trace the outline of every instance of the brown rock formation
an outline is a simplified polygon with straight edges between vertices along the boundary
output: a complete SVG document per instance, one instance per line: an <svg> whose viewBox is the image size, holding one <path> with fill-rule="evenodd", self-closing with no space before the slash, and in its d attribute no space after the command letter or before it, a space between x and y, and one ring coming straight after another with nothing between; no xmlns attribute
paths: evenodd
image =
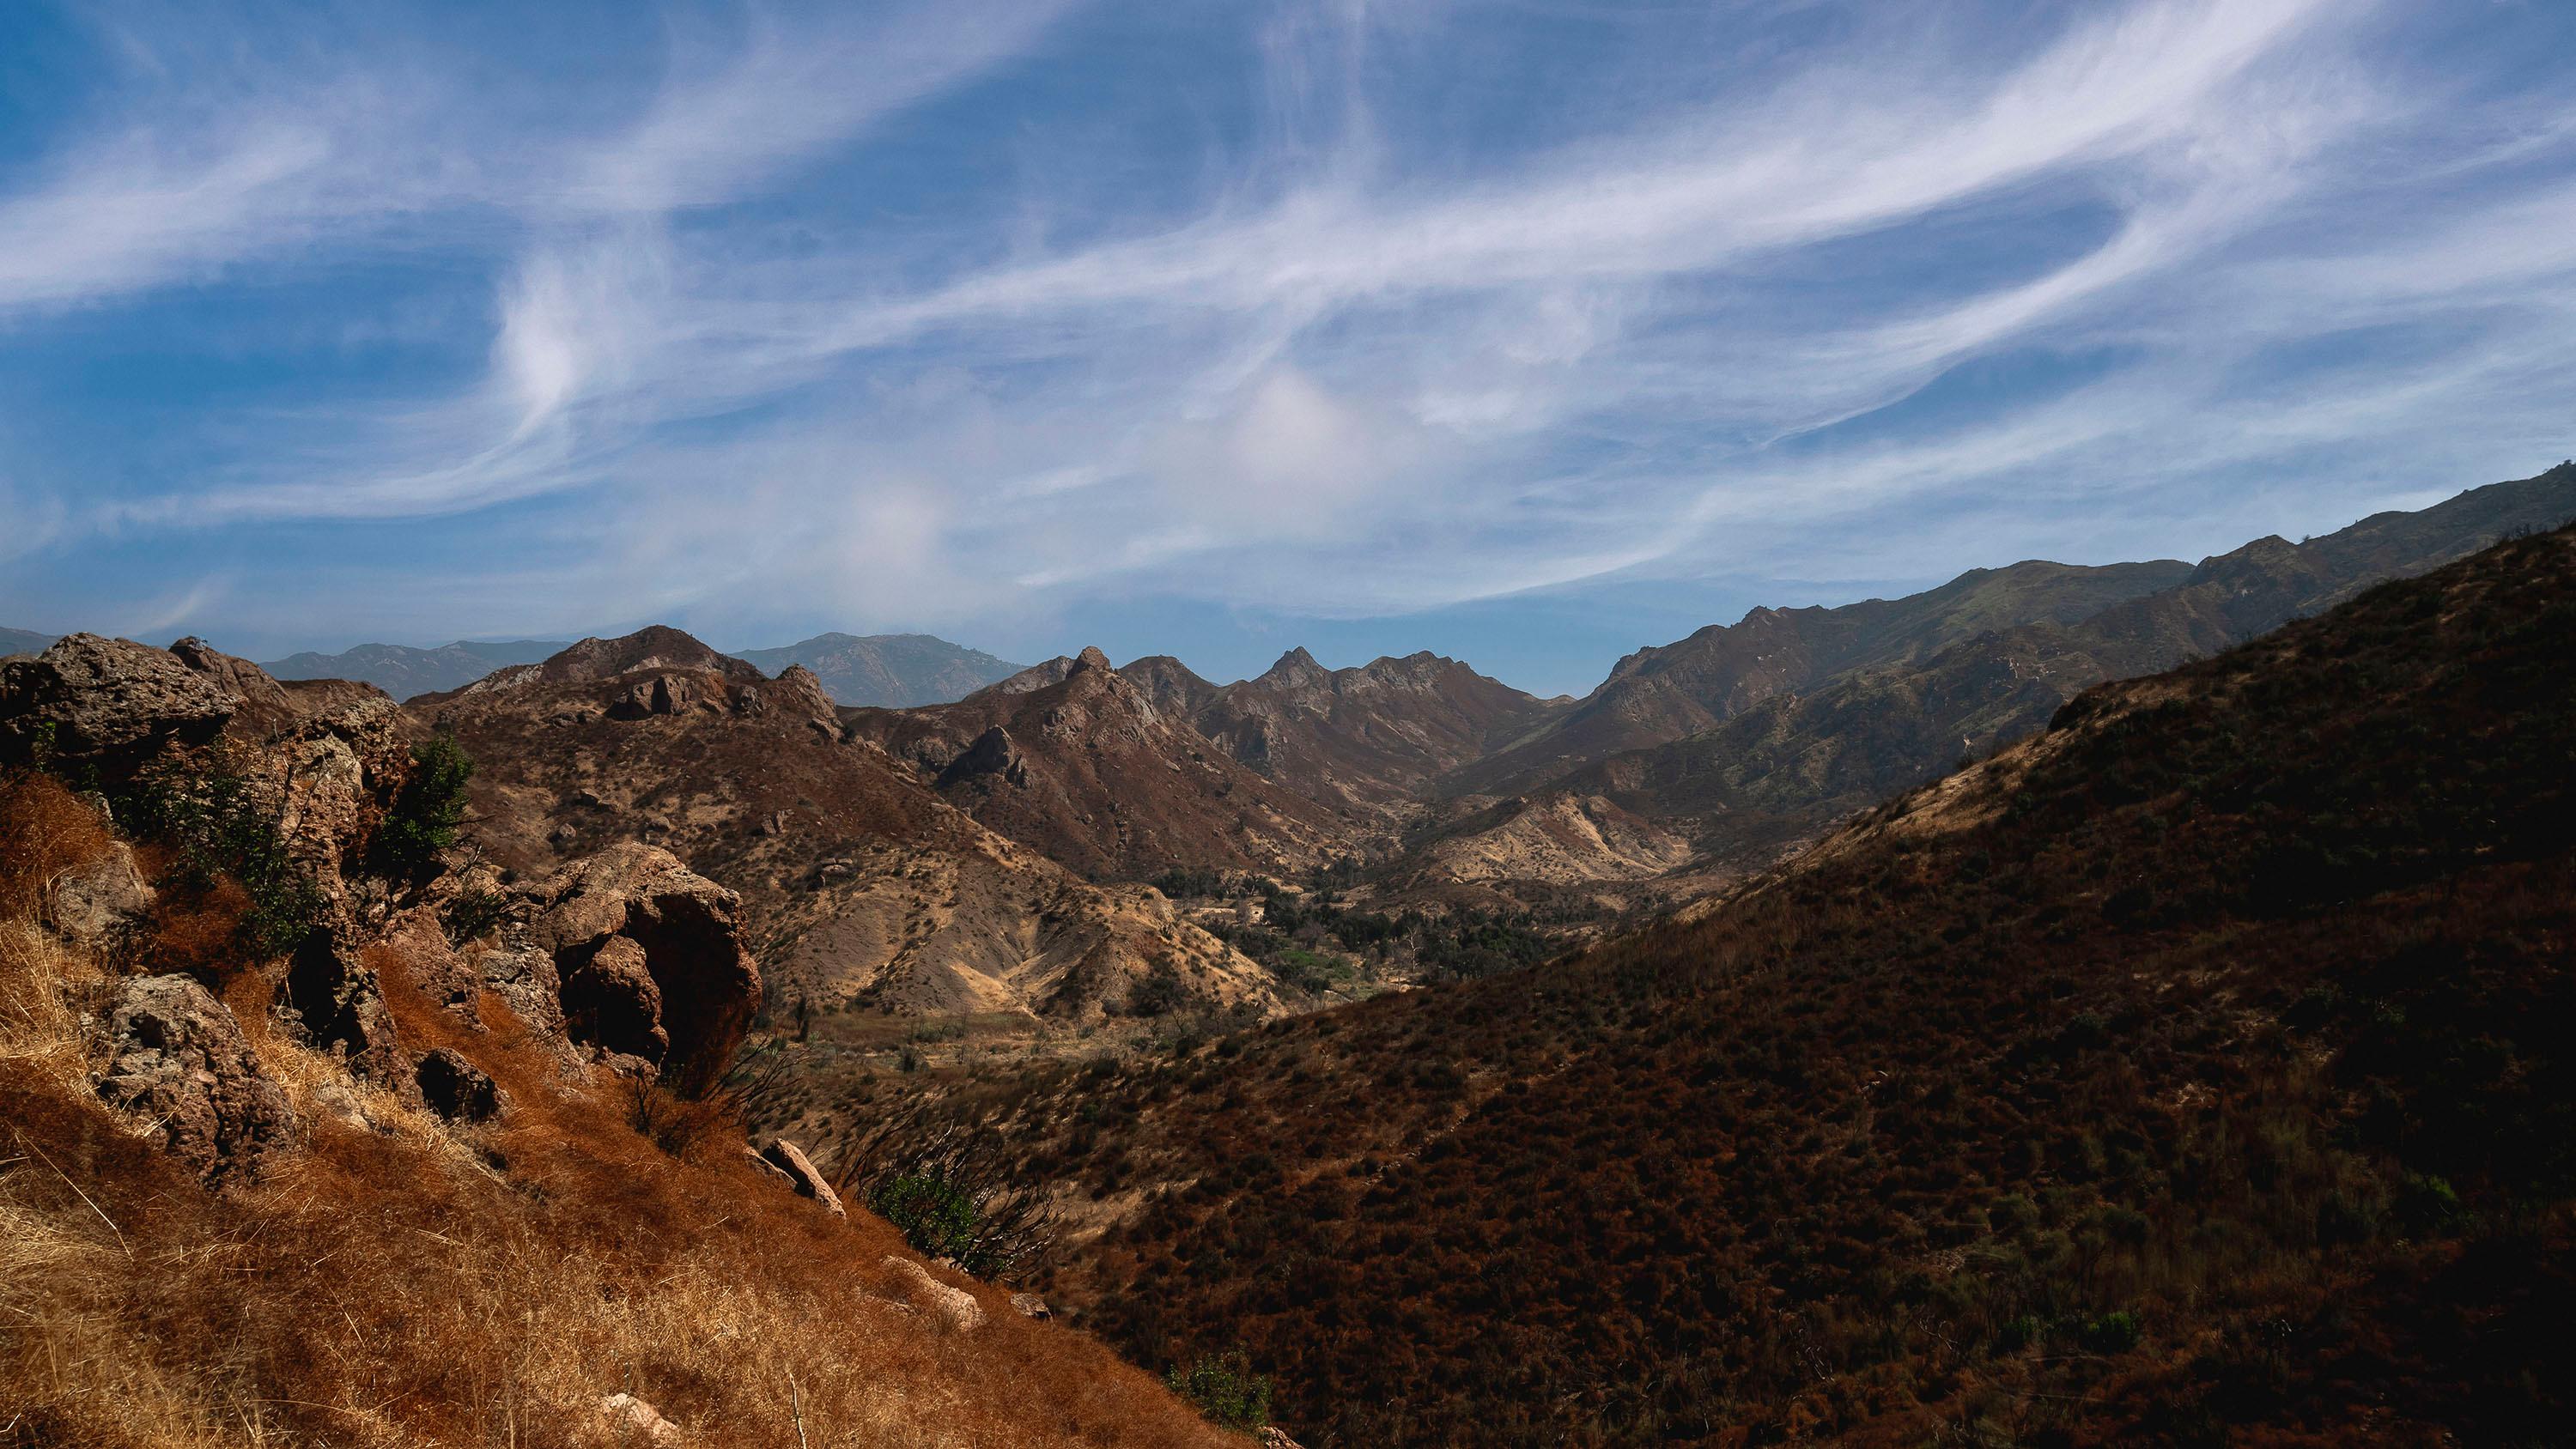
<svg viewBox="0 0 2576 1449"><path fill-rule="evenodd" d="M711 670L690 677L728 701L725 710L614 720L605 706L636 681L626 676L544 682L546 667L528 666L525 679L417 701L405 711L416 725L449 728L475 759L476 838L499 864L539 877L588 852L637 837L647 819L661 822L653 839L741 896L739 921L779 996L831 1004L865 993L875 1003L912 1011L1034 1012L1057 1017L1093 1017L1161 965L1176 970L1197 1001L1275 1011L1279 999L1259 967L1182 919L1150 889L1092 887L945 802L916 767L898 764L867 740L847 744L806 715L820 697L800 669L754 684ZM481 969L514 972L513 1004L545 1001L514 958L485 955ZM611 660L639 652L624 648L593 652ZM760 708L735 706L757 690ZM666 638L659 653L684 652Z"/></svg>
<svg viewBox="0 0 2576 1449"><path fill-rule="evenodd" d="M761 974L739 937L736 894L688 870L666 850L628 842L576 863L526 891L532 909L531 942L550 956L560 976L566 1026L577 1042L651 1063L682 1091L703 1090L727 1067L761 1001Z"/></svg>
<svg viewBox="0 0 2576 1449"><path fill-rule="evenodd" d="M292 1141L298 1125L283 1090L260 1069L233 1014L190 978L174 975L129 979L118 991L107 1030L109 1061L96 1086L102 1099L149 1122L167 1150L215 1185L255 1174L266 1157Z"/></svg>
<svg viewBox="0 0 2576 1449"><path fill-rule="evenodd" d="M166 651L119 639L79 633L61 639L34 658L14 658L0 665L0 761L27 758L41 746L58 760L92 766L110 780L122 778L171 743L200 744L215 738L240 706L241 698L211 677L195 672Z"/></svg>
<svg viewBox="0 0 2576 1449"><path fill-rule="evenodd" d="M279 1012L312 1047L345 1057L350 1075L407 1096L413 1085L413 1069L373 971L366 966L352 937L339 928L325 927L314 931L292 957L283 986Z"/></svg>

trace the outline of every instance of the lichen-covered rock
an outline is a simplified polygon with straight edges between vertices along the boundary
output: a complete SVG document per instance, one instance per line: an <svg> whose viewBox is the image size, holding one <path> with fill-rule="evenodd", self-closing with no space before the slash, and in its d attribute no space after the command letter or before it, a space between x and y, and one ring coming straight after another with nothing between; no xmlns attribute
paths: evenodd
<svg viewBox="0 0 2576 1449"><path fill-rule="evenodd" d="M424 1103L438 1115L451 1121L478 1123L493 1119L507 1109L508 1098L491 1077L453 1049L442 1047L423 1055L415 1074Z"/></svg>
<svg viewBox="0 0 2576 1449"><path fill-rule="evenodd" d="M29 758L40 746L58 760L89 765L108 779L124 778L170 743L202 744L221 732L242 701L213 677L194 671L166 651L130 641L76 633L55 642L40 655L0 662L0 761Z"/></svg>
<svg viewBox="0 0 2576 1449"><path fill-rule="evenodd" d="M285 1092L260 1069L233 1014L191 978L173 975L128 979L114 1001L107 1033L108 1062L96 1085L107 1103L150 1121L166 1149L213 1185L255 1175L264 1159L292 1142L299 1126Z"/></svg>
<svg viewBox="0 0 2576 1449"><path fill-rule="evenodd" d="M759 970L741 942L735 894L690 871L666 850L627 842L572 864L524 892L529 907L526 940L552 957L561 980L564 1015L573 1040L603 1051L652 1061L680 1091L701 1091L722 1075L762 999Z"/></svg>
<svg viewBox="0 0 2576 1449"><path fill-rule="evenodd" d="M130 845L114 841L104 853L92 860L65 869L45 884L42 901L43 921L58 939L75 948L96 951L111 950L130 935L152 906L153 892L140 874Z"/></svg>

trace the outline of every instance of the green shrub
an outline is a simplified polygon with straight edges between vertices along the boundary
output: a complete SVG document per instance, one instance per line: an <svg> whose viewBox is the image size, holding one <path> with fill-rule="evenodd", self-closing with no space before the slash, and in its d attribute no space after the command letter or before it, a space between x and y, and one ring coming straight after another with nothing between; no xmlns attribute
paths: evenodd
<svg viewBox="0 0 2576 1449"><path fill-rule="evenodd" d="M1238 1350L1222 1355L1203 1356L1187 1371L1175 1367L1167 1376L1167 1385L1176 1393L1190 1400L1207 1419L1221 1426L1245 1432L1256 1432L1270 1424L1271 1381L1266 1377L1250 1373L1247 1355Z"/></svg>
<svg viewBox="0 0 2576 1449"><path fill-rule="evenodd" d="M2395 1205L2397 1217L2410 1234L2418 1237L2437 1236L2455 1228L2467 1214L2453 1186L2444 1177L2409 1172L2401 1181Z"/></svg>
<svg viewBox="0 0 2576 1449"><path fill-rule="evenodd" d="M2142 1335L2142 1325L2135 1314L2125 1311L2115 1311L2081 1323L2076 1336L2082 1346L2092 1352L2106 1354L2124 1352L2136 1346Z"/></svg>
<svg viewBox="0 0 2576 1449"><path fill-rule="evenodd" d="M861 1201L903 1233L909 1245L928 1258L950 1260L969 1275L989 1281L1007 1281L1038 1269L1053 1252L1058 1219L1041 1194L1021 1188L988 1140L950 1131L899 1157L882 1152L882 1137L860 1134L845 1142L839 1187L844 1196Z"/></svg>
<svg viewBox="0 0 2576 1449"><path fill-rule="evenodd" d="M321 918L326 899L308 869L291 857L279 833L275 799L255 787L230 755L216 753L193 764L168 759L136 776L116 809L139 836L160 841L176 850L179 880L200 886L227 877L241 888L248 902L240 927L244 942L263 955L279 954L301 943Z"/></svg>
<svg viewBox="0 0 2576 1449"><path fill-rule="evenodd" d="M451 736L440 734L412 749L415 767L399 791L374 843L377 863L390 877L416 876L435 866L440 854L452 845L466 805L465 790L474 768L471 760Z"/></svg>

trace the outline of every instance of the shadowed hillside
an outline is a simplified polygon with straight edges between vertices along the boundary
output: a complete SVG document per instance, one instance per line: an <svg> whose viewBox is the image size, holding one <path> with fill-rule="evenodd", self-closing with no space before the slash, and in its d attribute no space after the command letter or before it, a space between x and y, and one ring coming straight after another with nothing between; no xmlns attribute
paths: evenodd
<svg viewBox="0 0 2576 1449"><path fill-rule="evenodd" d="M1444 786L1454 791L1519 770L1523 779L1554 777L1529 796L1548 812L1621 810L1686 841L1704 864L1755 868L1859 809L2039 728L2060 705L2091 684L2169 668L2327 608L2384 579L2414 575L2471 552L2516 529L2553 527L2576 515L2576 465L2469 491L2421 512L2380 514L2301 544L2266 537L2190 568L2155 563L2089 571L2037 564L1974 573L1927 594L1830 610L1756 611L1741 624L1631 657L1556 730L1457 773ZM1489 844L1493 812L1462 816L1432 836L1422 856L1436 868L1444 856L1511 856L1509 838ZM1603 740L1660 737L1645 747L1587 756ZM1633 872L1627 858L1607 856L1599 867L1612 879ZM1534 775L1520 763L1536 751L1556 756Z"/></svg>
<svg viewBox="0 0 2576 1449"><path fill-rule="evenodd" d="M1805 858L1677 921L1542 968L1374 1000L1142 1063L962 1084L918 1116L979 1121L1031 1180L1054 1181L1094 1233L1057 1278L1085 1321L1152 1366L1234 1346L1280 1381L1281 1418L1309 1443L1533 1443L1841 1437L1865 1443L2544 1443L2567 1422L2554 1345L2570 1310L2576 1019L2576 670L2576 531L2515 540L2199 664L2084 693L2033 740L1877 810Z"/></svg>

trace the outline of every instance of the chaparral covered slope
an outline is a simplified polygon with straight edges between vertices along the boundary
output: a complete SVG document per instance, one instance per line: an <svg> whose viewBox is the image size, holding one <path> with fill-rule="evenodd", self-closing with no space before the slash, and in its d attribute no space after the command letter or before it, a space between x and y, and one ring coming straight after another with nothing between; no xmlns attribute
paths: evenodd
<svg viewBox="0 0 2576 1449"><path fill-rule="evenodd" d="M968 1121L1081 1210L1095 1233L1056 1280L1083 1320L1150 1363L1235 1344L1280 1380L1283 1418L1303 1434L1345 1444L1697 1441L2180 1443L2543 1442L2567 1421L2558 1329L2576 1305L2576 973L2576 530L2513 540L2196 665L2083 693L2039 736L1878 810L1786 868L1678 920L1542 967L1301 1017L1158 1061L957 1084L941 1099L874 1102L928 1124Z"/></svg>

